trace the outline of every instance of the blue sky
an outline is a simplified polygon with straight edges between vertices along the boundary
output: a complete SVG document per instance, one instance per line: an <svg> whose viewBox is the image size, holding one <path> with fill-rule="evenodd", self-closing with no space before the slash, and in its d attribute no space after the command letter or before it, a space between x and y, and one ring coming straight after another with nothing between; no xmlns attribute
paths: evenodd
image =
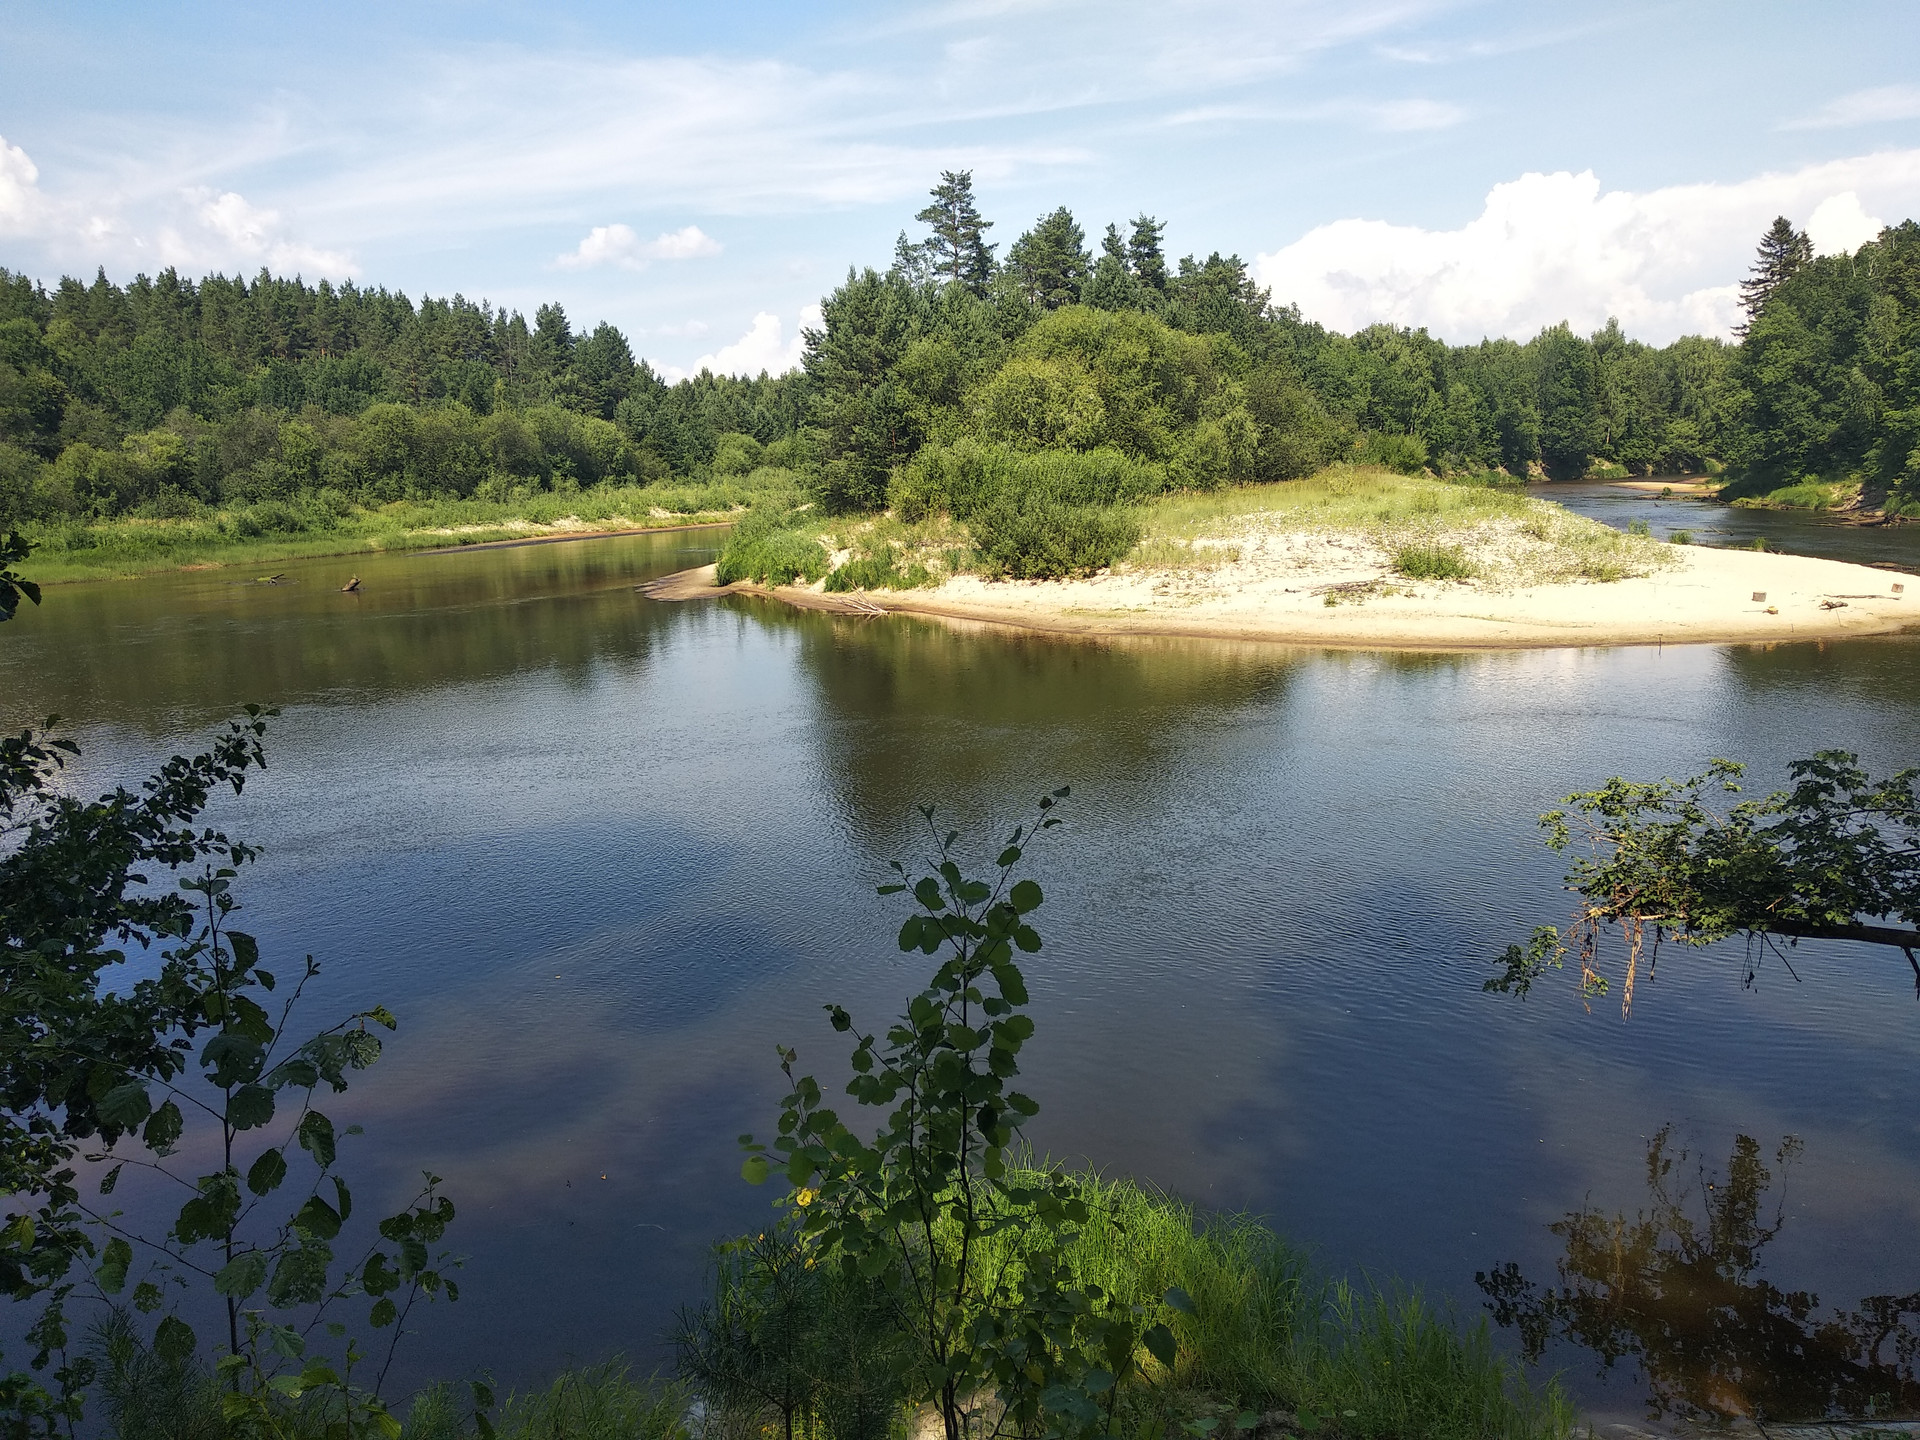
<svg viewBox="0 0 1920 1440"><path fill-rule="evenodd" d="M1068 205L1090 234L1142 211L1164 218L1173 252L1238 251L1276 293L1341 329L1379 319L1426 325L1454 340L1530 332L1564 315L1585 329L1614 314L1647 339L1723 329L1758 230L1783 210L1836 250L1920 209L1920 6L1910 4L1641 3L1568 5L1387 0L1294 0L1266 5L965 0L928 4L332 4L0 3L0 265L33 275L275 269L530 308L558 298L578 324L610 319L662 370L789 363L804 312L855 263L881 264L942 168L968 168L1003 244L1054 205Z"/></svg>

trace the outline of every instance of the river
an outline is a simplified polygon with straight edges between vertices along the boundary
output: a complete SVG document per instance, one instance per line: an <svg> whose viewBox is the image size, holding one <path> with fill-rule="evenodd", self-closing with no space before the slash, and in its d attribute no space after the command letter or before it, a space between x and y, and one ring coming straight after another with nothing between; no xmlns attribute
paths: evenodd
<svg viewBox="0 0 1920 1440"><path fill-rule="evenodd" d="M1210 1208L1255 1210L1337 1272L1399 1278L1471 1316L1483 1303L1474 1275L1508 1262L1547 1282L1563 1247L1549 1225L1586 1204L1630 1214L1646 1206L1647 1145L1663 1128L1701 1164L1723 1170L1739 1136L1801 1148L1763 1200L1784 1218L1764 1252L1766 1278L1837 1308L1920 1287L1920 1003L1899 956L1811 943L1747 976L1741 947L1665 954L1628 1020L1557 975L1525 1001L1481 992L1495 954L1568 908L1533 820L1565 793L1621 773L1651 779L1737 756L1770 786L1792 758L1838 745L1880 771L1920 760L1920 640L1443 654L1335 651L1195 640L1072 641L926 620L800 613L757 599L654 604L633 587L711 556L711 531L450 553L287 562L277 584L211 571L53 589L0 636L6 724L59 712L84 748L81 788L137 777L250 699L279 706L268 773L216 814L267 851L241 885L250 925L282 969L309 951L326 967L307 1014L384 1001L402 1020L385 1059L331 1109L368 1130L346 1153L368 1211L430 1167L458 1203L463 1299L428 1316L402 1356L407 1379L488 1369L510 1384L619 1350L651 1368L677 1307L699 1297L708 1243L764 1219L770 1195L738 1180L737 1133L771 1130L780 1091L776 1042L828 1080L845 1053L819 1008L837 1000L877 1027L920 980L892 944L901 909L873 894L889 860L919 853L914 805L937 803L986 852L1042 789L1071 784L1064 825L1033 850L1046 948L1029 967L1038 1033L1026 1052L1040 1149L1159 1185ZM1545 1357L1596 1415L1639 1413L1648 1378L1556 1343Z"/></svg>

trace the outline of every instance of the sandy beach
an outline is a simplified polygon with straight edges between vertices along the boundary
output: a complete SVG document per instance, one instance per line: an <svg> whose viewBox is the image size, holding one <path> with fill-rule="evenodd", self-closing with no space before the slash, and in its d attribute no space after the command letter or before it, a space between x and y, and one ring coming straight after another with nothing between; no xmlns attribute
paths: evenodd
<svg viewBox="0 0 1920 1440"><path fill-rule="evenodd" d="M1499 588L1472 582L1413 582L1385 574L1369 548L1326 536L1294 537L1291 544L1261 547L1204 569L1111 572L1080 580L992 581L962 575L931 589L828 594L818 586L715 586L711 566L666 577L644 588L654 599L688 600L728 593L763 593L806 608L917 613L1079 635L1164 634L1369 648L1477 648L1753 642L1892 633L1920 626L1920 579L1866 566L1762 552L1675 546L1677 564L1644 578Z"/></svg>

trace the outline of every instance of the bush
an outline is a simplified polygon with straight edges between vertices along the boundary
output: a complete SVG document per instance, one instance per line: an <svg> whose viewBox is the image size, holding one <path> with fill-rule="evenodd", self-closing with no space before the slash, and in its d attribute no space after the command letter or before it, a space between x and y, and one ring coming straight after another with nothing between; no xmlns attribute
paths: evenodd
<svg viewBox="0 0 1920 1440"><path fill-rule="evenodd" d="M1354 459L1357 465L1376 465L1400 474L1413 475L1421 473L1427 467L1428 449L1425 440L1418 436L1391 434L1383 432L1369 432L1363 436L1357 446Z"/></svg>
<svg viewBox="0 0 1920 1440"><path fill-rule="evenodd" d="M1099 505L1062 503L1050 498L1005 496L968 517L976 551L988 573L1016 578L1054 578L1088 574L1118 562L1139 542L1142 534L1141 522L1133 510Z"/></svg>
<svg viewBox="0 0 1920 1440"><path fill-rule="evenodd" d="M1399 547L1394 554L1393 567L1398 574L1410 579L1450 581L1471 579L1478 573L1476 568L1458 547L1431 544L1409 543Z"/></svg>
<svg viewBox="0 0 1920 1440"><path fill-rule="evenodd" d="M773 585L789 584L797 579L812 581L822 578L828 569L828 554L814 537L794 528L792 513L758 511L750 513L732 532L717 562L716 577L723 586L747 579Z"/></svg>
<svg viewBox="0 0 1920 1440"><path fill-rule="evenodd" d="M1670 533L1668 537L1669 543L1675 545L1691 545L1693 541L1693 535L1691 531L1686 529L1678 529Z"/></svg>
<svg viewBox="0 0 1920 1440"><path fill-rule="evenodd" d="M824 589L831 592L859 590L918 588L931 582L932 576L924 565L915 564L902 571L897 568L890 552L852 559L827 575Z"/></svg>

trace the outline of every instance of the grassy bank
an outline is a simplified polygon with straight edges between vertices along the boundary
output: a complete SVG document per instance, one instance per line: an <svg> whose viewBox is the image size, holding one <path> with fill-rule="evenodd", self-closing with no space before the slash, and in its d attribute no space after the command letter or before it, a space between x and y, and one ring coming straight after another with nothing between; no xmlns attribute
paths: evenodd
<svg viewBox="0 0 1920 1440"><path fill-rule="evenodd" d="M721 579L825 581L828 589L906 588L965 573L995 578L1052 578L1088 574L1104 568L1167 572L1213 569L1239 560L1244 550L1279 535L1362 544L1383 552L1391 568L1408 580L1471 580L1500 589L1577 581L1605 582L1645 575L1676 563L1671 549L1645 535L1625 534L1524 493L1517 485L1402 475L1386 469L1337 465L1306 479L1154 496L1102 505L1079 500L1021 507L1011 521L974 506L967 520L921 500L875 517L830 520L805 511L759 513L734 536L721 560Z"/></svg>
<svg viewBox="0 0 1920 1440"><path fill-rule="evenodd" d="M504 500L456 499L403 500L376 506L357 505L329 491L302 492L287 499L221 508L184 507L185 513L136 515L111 520L25 523L22 530L33 546L34 576L43 583L124 577L171 569L235 565L248 567L307 556L421 549L587 531L659 528L735 519L755 504L781 508L797 500L800 479L789 471L767 468L703 484L622 485L524 493Z"/></svg>

